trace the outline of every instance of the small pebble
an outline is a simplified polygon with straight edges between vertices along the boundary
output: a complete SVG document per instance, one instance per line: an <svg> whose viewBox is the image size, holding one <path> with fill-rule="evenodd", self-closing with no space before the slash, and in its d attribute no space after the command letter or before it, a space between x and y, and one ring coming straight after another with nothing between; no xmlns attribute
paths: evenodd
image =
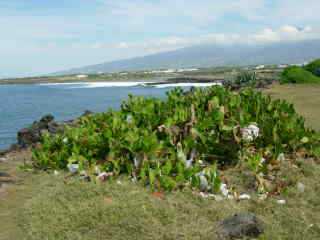
<svg viewBox="0 0 320 240"><path fill-rule="evenodd" d="M101 171L99 167L97 166L95 166L95 174L97 175L101 174Z"/></svg>
<svg viewBox="0 0 320 240"><path fill-rule="evenodd" d="M122 185L122 183L119 179L117 182L118 185Z"/></svg>
<svg viewBox="0 0 320 240"><path fill-rule="evenodd" d="M251 196L247 194L242 194L239 196L239 200L250 200L251 198Z"/></svg>
<svg viewBox="0 0 320 240"><path fill-rule="evenodd" d="M208 194L204 193L205 192L200 192L199 196L200 194L200 197L204 198L208 198L209 197Z"/></svg>
<svg viewBox="0 0 320 240"><path fill-rule="evenodd" d="M55 170L54 169L54 174L55 176L59 175L59 171Z"/></svg>
<svg viewBox="0 0 320 240"><path fill-rule="evenodd" d="M282 153L278 155L277 161L281 162L285 161L285 157L284 153Z"/></svg>
<svg viewBox="0 0 320 240"><path fill-rule="evenodd" d="M277 203L281 205L285 205L286 204L286 200L277 200Z"/></svg>
<svg viewBox="0 0 320 240"><path fill-rule="evenodd" d="M229 190L227 189L227 185L225 184L221 184L220 189L221 192L223 196L227 197L229 194Z"/></svg>
<svg viewBox="0 0 320 240"><path fill-rule="evenodd" d="M108 177L112 176L112 173L108 173L104 172L100 174L97 176L97 179L103 182L107 180Z"/></svg>
<svg viewBox="0 0 320 240"><path fill-rule="evenodd" d="M224 197L220 195L215 195L214 198L215 201L219 202L224 200Z"/></svg>
<svg viewBox="0 0 320 240"><path fill-rule="evenodd" d="M234 198L234 196L230 194L227 196L228 201L229 200L233 200Z"/></svg>
<svg viewBox="0 0 320 240"><path fill-rule="evenodd" d="M300 193L304 193L305 189L305 185L303 183L299 182L298 181L297 188Z"/></svg>
<svg viewBox="0 0 320 240"><path fill-rule="evenodd" d="M68 166L69 172L73 174L78 172L79 168L79 165L77 164L68 164Z"/></svg>
<svg viewBox="0 0 320 240"><path fill-rule="evenodd" d="M263 194L259 195L259 200L262 200L263 201L267 199L268 195L266 194Z"/></svg>

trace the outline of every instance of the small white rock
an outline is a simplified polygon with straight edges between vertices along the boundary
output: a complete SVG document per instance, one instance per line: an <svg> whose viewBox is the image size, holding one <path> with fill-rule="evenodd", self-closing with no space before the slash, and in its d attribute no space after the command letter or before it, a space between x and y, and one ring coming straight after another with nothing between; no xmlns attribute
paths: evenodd
<svg viewBox="0 0 320 240"><path fill-rule="evenodd" d="M224 200L224 197L220 195L215 195L214 198L215 201L219 202Z"/></svg>
<svg viewBox="0 0 320 240"><path fill-rule="evenodd" d="M209 185L207 179L204 175L200 175L200 189L201 191L205 191L207 190Z"/></svg>
<svg viewBox="0 0 320 240"><path fill-rule="evenodd" d="M96 175L102 174L101 173L101 171L99 167L97 166L96 165L94 170Z"/></svg>
<svg viewBox="0 0 320 240"><path fill-rule="evenodd" d="M204 193L205 192L200 192L199 196L200 194L200 197L204 198L208 198L209 197L208 194Z"/></svg>
<svg viewBox="0 0 320 240"><path fill-rule="evenodd" d="M141 157L134 157L134 164L135 168L139 168L142 163L142 161Z"/></svg>
<svg viewBox="0 0 320 240"><path fill-rule="evenodd" d="M297 188L300 193L304 193L305 189L305 185L303 183L299 182L297 184Z"/></svg>
<svg viewBox="0 0 320 240"><path fill-rule="evenodd" d="M285 157L284 153L280 153L277 158L277 161L281 162L285 161Z"/></svg>
<svg viewBox="0 0 320 240"><path fill-rule="evenodd" d="M239 196L239 200L250 200L251 198L251 196L247 194L242 194Z"/></svg>
<svg viewBox="0 0 320 240"><path fill-rule="evenodd" d="M229 193L229 189L228 191L227 186L226 184L221 184L220 189L221 192L224 197L227 197Z"/></svg>
<svg viewBox="0 0 320 240"><path fill-rule="evenodd" d="M268 195L266 194L263 194L259 195L259 200L262 200L263 201L267 199Z"/></svg>
<svg viewBox="0 0 320 240"><path fill-rule="evenodd" d="M233 195L229 194L227 197L228 200L233 200L235 197Z"/></svg>
<svg viewBox="0 0 320 240"><path fill-rule="evenodd" d="M68 164L68 166L67 166L69 170L69 172L73 174L78 172L79 169L79 165L77 164Z"/></svg>
<svg viewBox="0 0 320 240"><path fill-rule="evenodd" d="M66 137L64 138L63 139L63 143L66 144L68 143L68 138Z"/></svg>
<svg viewBox="0 0 320 240"><path fill-rule="evenodd" d="M191 168L193 163L193 159L190 159L185 162L186 168Z"/></svg>
<svg viewBox="0 0 320 240"><path fill-rule="evenodd" d="M286 204L286 200L277 200L277 203L281 205L285 205Z"/></svg>
<svg viewBox="0 0 320 240"><path fill-rule="evenodd" d="M119 180L117 180L117 184L120 185L122 185L122 182Z"/></svg>
<svg viewBox="0 0 320 240"><path fill-rule="evenodd" d="M97 180L99 180L103 182L107 180L107 178L111 176L111 174L109 173L103 172L97 176Z"/></svg>
<svg viewBox="0 0 320 240"><path fill-rule="evenodd" d="M245 141L250 141L248 142L252 141L258 137L259 137L260 130L256 124L250 124L249 126L241 129L241 133L242 137Z"/></svg>
<svg viewBox="0 0 320 240"><path fill-rule="evenodd" d="M0 160L0 162L4 162L8 160L7 159L3 157L1 157Z"/></svg>
<svg viewBox="0 0 320 240"><path fill-rule="evenodd" d="M56 176L60 174L59 171L55 170L54 171L54 175Z"/></svg>

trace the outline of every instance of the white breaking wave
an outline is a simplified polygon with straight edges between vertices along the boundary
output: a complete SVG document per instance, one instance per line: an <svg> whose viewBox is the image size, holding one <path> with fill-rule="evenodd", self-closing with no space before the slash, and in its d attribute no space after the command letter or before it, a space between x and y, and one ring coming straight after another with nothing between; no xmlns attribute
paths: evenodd
<svg viewBox="0 0 320 240"><path fill-rule="evenodd" d="M70 83L48 83L40 84L38 85L47 86L60 86L58 85L65 86L63 85L72 86L69 88L94 88L113 87L127 87L142 86L146 84L152 84L155 82L74 82Z"/></svg>
<svg viewBox="0 0 320 240"><path fill-rule="evenodd" d="M98 88L119 87L133 87L137 86L146 87L165 88L182 87L206 87L218 85L218 86L222 85L222 84L218 82L202 83L175 83L159 84L156 82L73 82L69 83L43 83L38 85L45 86L71 86L67 88Z"/></svg>
<svg viewBox="0 0 320 240"><path fill-rule="evenodd" d="M83 82L69 82L67 83L40 83L36 85L45 86L50 86L65 85L78 85L87 84Z"/></svg>
<svg viewBox="0 0 320 240"><path fill-rule="evenodd" d="M112 87L129 87L142 86L146 84L151 82L93 82L91 83L82 83L82 86L76 87L74 88L95 88Z"/></svg>
<svg viewBox="0 0 320 240"><path fill-rule="evenodd" d="M154 87L158 88L162 88L179 87L202 87L217 86L221 86L222 84L223 83L215 82L212 82L208 83L171 83L165 84L153 85Z"/></svg>

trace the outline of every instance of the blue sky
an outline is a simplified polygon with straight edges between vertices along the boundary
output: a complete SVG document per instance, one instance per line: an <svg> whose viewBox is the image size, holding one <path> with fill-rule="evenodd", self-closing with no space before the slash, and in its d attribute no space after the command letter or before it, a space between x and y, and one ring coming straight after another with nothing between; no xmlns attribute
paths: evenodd
<svg viewBox="0 0 320 240"><path fill-rule="evenodd" d="M320 38L319 24L320 20L320 0L228 0L222 1L214 0L90 0L2 0L0 4L0 28L1 32L0 43L0 77L11 76L20 76L47 73L85 65L121 59L175 49L196 44L210 43L223 44L242 43L256 44L280 41L288 41L300 39Z"/></svg>

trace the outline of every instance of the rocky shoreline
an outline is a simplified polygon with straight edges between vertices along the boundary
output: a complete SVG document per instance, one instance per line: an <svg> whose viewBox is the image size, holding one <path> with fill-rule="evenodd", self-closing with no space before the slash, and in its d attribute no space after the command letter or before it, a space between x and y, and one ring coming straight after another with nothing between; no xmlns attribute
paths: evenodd
<svg viewBox="0 0 320 240"><path fill-rule="evenodd" d="M24 128L17 132L17 144L12 144L9 148L4 150L0 150L0 157L8 154L12 152L16 152L22 150L32 147L36 145L40 142L42 135L48 133L53 135L59 133L63 132L64 128L67 126L76 126L80 118L86 116L91 115L93 112L86 110L80 117L75 119L66 121L60 122L55 121L54 115L48 114L42 117L38 121L34 121L30 127Z"/></svg>

